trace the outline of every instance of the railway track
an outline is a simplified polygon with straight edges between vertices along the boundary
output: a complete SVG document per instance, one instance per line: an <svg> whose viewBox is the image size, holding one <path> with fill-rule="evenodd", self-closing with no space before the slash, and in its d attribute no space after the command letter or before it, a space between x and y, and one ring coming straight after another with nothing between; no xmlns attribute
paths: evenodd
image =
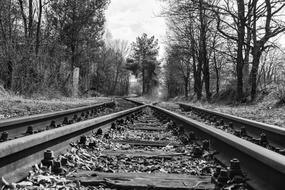
<svg viewBox="0 0 285 190"><path fill-rule="evenodd" d="M239 117L228 114L218 112L202 108L197 107L187 104L183 103L179 103L180 108L185 111L188 116L205 123L213 126L217 128L228 132L234 134L234 135L247 140L281 154L285 156L285 129L280 127L259 122Z"/></svg>
<svg viewBox="0 0 285 190"><path fill-rule="evenodd" d="M53 188L69 187L71 189L97 189L101 188L130 189L242 189L268 190L273 189L283 189L283 182L285 171L285 161L283 156L257 145L215 128L210 128L204 124L165 109L150 105L143 105L134 108L50 130L2 143L0 147L0 174L9 182L3 181L4 187L15 187L25 189L36 187ZM32 168L36 163L42 163Z"/></svg>
<svg viewBox="0 0 285 190"><path fill-rule="evenodd" d="M0 120L0 143L5 141L14 139L40 132L50 129L57 128L62 126L67 125L89 119L113 112L122 110L123 109L127 109L135 106L136 104L117 98L115 100L103 103L96 104L94 105L81 107L60 111L48 113L22 117L3 120Z"/></svg>
<svg viewBox="0 0 285 190"><path fill-rule="evenodd" d="M125 97L124 99L123 97L124 100L135 104L139 106L142 105L144 105L144 103L130 99L130 98Z"/></svg>
<svg viewBox="0 0 285 190"><path fill-rule="evenodd" d="M234 139L243 146L238 146L240 151L250 153L245 156L241 156L237 155L238 158L244 157L243 163L246 163L244 167L246 171L253 180L249 182L254 189L278 189L278 184L280 189L285 184L280 180L284 178L284 164L285 160L284 153L284 129L274 126L254 121L212 111L203 109L189 106L188 104L179 103L180 108L182 108L182 112L177 110L180 114L188 116L186 118L191 121L189 124L193 123L198 128L204 128L198 126L203 126L212 130L210 126L219 130L216 133L221 134L228 133L230 138ZM223 156L218 155L222 161L222 162L227 163ZM191 110L190 118L194 114L193 120L189 118L189 113L184 112ZM270 167L276 168L278 172L271 172ZM257 160L260 162L258 167L254 166ZM266 184L277 184L276 188ZM220 150L221 153L226 151ZM250 141L249 145L246 141ZM236 139L236 137L240 138L242 139ZM259 146L253 146L253 144L257 145ZM251 156L252 150L254 152Z"/></svg>

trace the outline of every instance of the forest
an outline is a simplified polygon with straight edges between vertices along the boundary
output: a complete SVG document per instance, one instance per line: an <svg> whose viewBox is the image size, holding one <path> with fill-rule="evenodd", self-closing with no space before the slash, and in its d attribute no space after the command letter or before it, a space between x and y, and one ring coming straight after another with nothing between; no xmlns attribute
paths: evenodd
<svg viewBox="0 0 285 190"><path fill-rule="evenodd" d="M82 96L90 93L94 96L128 95L130 91L130 74L134 75L139 83L135 93L139 95L156 95L159 88L165 98L173 98L179 96L200 100L204 99L208 101L225 97L229 97L238 102L244 102L255 101L259 93L265 93L273 89L279 97L285 99L284 72L285 50L278 39L285 35L285 2L281 0L160 0L165 6L159 16L166 18L167 26L165 42L166 49L163 58L159 59L159 40L154 36L143 33L132 43L119 39L113 39L112 35L106 28L105 12L110 4L110 0L37 0L0 0L0 84L4 89L14 93L29 96L36 94L42 94L46 96Z"/></svg>
<svg viewBox="0 0 285 190"><path fill-rule="evenodd" d="M277 92L277 96L284 99L284 64L285 58L284 47L276 41L284 34L285 28L284 1L276 0L166 0L168 5L161 14L166 17L168 22L167 48L166 63L164 66L165 77L164 81L169 97L174 97L182 94L186 97L194 95L199 101L202 97L208 101L214 98L218 98L229 97L238 102L243 102L254 101L260 92L265 92L274 88Z"/></svg>
<svg viewBox="0 0 285 190"><path fill-rule="evenodd" d="M56 94L67 96L83 95L91 89L95 93L123 95L127 93L129 80L126 69L123 69L125 62L125 57L128 50L128 46L127 42L118 39L114 39L105 32L105 11L109 4L108 0L93 1L77 0L40 0L36 1L30 0L1 0L0 5L0 83L6 89L18 94L29 96L33 94L53 95ZM78 75L79 81L77 85L79 90L74 91L74 75ZM75 73L76 69L79 73Z"/></svg>

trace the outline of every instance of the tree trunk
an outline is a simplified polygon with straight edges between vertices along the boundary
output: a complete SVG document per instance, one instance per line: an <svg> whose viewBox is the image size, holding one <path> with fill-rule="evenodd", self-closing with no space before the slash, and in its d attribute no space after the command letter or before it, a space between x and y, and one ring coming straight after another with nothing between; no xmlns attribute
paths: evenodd
<svg viewBox="0 0 285 190"><path fill-rule="evenodd" d="M20 6L22 18L23 20L24 29L25 37L27 38L28 35L26 34L28 33L27 30L28 32L27 25L27 20L24 8L23 1L24 0L18 0Z"/></svg>
<svg viewBox="0 0 285 190"><path fill-rule="evenodd" d="M216 75L217 73L216 78L216 94L219 94L220 85L220 81L218 71L216 71Z"/></svg>
<svg viewBox="0 0 285 190"><path fill-rule="evenodd" d="M199 101L202 97L202 81L201 77L202 71L202 65L200 61L198 61L198 63L196 77L195 82L196 80L196 90L197 98Z"/></svg>
<svg viewBox="0 0 285 190"><path fill-rule="evenodd" d="M190 76L189 80L189 84L188 87L190 96L191 94L191 90L192 92L191 86L192 82L192 78Z"/></svg>
<svg viewBox="0 0 285 190"><path fill-rule="evenodd" d="M117 65L115 66L117 66L116 69L115 80L113 86L111 90L111 95L113 95L115 93L118 81L119 73L120 64L119 66L120 62L120 60L116 60Z"/></svg>
<svg viewBox="0 0 285 190"><path fill-rule="evenodd" d="M114 84L111 91L111 95L114 95L117 87L118 79L118 70L115 77L115 79Z"/></svg>
<svg viewBox="0 0 285 190"><path fill-rule="evenodd" d="M42 10L42 0L39 0L39 11L37 27L36 34L36 40L35 51L36 55L38 55L40 43L40 38L41 26Z"/></svg>
<svg viewBox="0 0 285 190"><path fill-rule="evenodd" d="M243 51L244 40L245 30L245 13L244 0L237 0L238 8L238 33L237 52L237 62L236 66L237 80L237 86L236 90L237 95L236 97L237 101L241 101L243 97L243 64L244 66Z"/></svg>
<svg viewBox="0 0 285 190"><path fill-rule="evenodd" d="M250 89L250 80L249 74L250 76L249 65L249 60L251 47L249 45L251 42L252 38L251 25L253 13L249 13L248 16L246 28L246 45L244 58L243 75L243 89L246 95L249 93ZM248 10L252 8L250 7L252 6L249 2L248 6Z"/></svg>
<svg viewBox="0 0 285 190"><path fill-rule="evenodd" d="M251 86L251 101L254 101L256 95L257 81L258 67L261 54L259 51L261 46L258 41L257 38L257 33L256 29L257 25L256 20L256 4L255 2L253 9L253 16L254 18L252 30L253 42L254 46L252 50L253 61L252 62L252 67L250 76Z"/></svg>
<svg viewBox="0 0 285 190"><path fill-rule="evenodd" d="M196 83L195 88L196 86L195 90L197 97L197 98L199 101L202 97L202 81L201 77L202 71L202 66L200 61L198 59L197 72L196 70L195 85Z"/></svg>
<svg viewBox="0 0 285 190"><path fill-rule="evenodd" d="M249 74L250 76L249 67L249 60L248 62L247 58L245 58L243 69L243 83L244 93L247 94L248 94L249 90L250 80Z"/></svg>
<svg viewBox="0 0 285 190"><path fill-rule="evenodd" d="M72 81L73 85L72 85L73 87L72 92L72 96L74 97L78 97L79 91L79 68L77 67L76 66L73 70L73 76Z"/></svg>
<svg viewBox="0 0 285 190"><path fill-rule="evenodd" d="M214 67L215 65L214 69L215 67L216 79L216 94L219 94L220 84L220 79L218 65L217 67L217 62L215 52L214 53L214 59L213 57L214 61Z"/></svg>
<svg viewBox="0 0 285 190"><path fill-rule="evenodd" d="M74 89L77 88L73 85L75 84L74 82L74 78L75 76L74 75L75 71L74 73L76 66L76 48L74 44L72 45L71 46L71 69L70 67L71 71L70 69L71 79L71 88L72 96L76 96L74 92Z"/></svg>
<svg viewBox="0 0 285 190"><path fill-rule="evenodd" d="M145 95L145 70L146 69L142 68L142 95Z"/></svg>
<svg viewBox="0 0 285 190"><path fill-rule="evenodd" d="M192 63L193 71L194 83L193 87L194 89L194 93L198 96L198 92L197 88L198 90L197 83L198 82L197 79L198 78L197 75L196 60L195 52L193 50L192 57L193 65Z"/></svg>
<svg viewBox="0 0 285 190"><path fill-rule="evenodd" d="M255 47L254 47L252 51L253 59L252 64L251 75L250 73L251 79L251 101L254 101L256 97L257 89L257 79L259 64L261 56L261 54L262 54L259 46Z"/></svg>
<svg viewBox="0 0 285 190"><path fill-rule="evenodd" d="M33 35L33 0L29 0L29 14L28 19L29 23L28 24L28 28L29 40L31 40Z"/></svg>
<svg viewBox="0 0 285 190"><path fill-rule="evenodd" d="M10 59L7 63L8 69L8 74L7 72L8 76L8 79L6 83L6 87L5 88L12 90L13 78L13 65L11 60Z"/></svg>
<svg viewBox="0 0 285 190"><path fill-rule="evenodd" d="M209 63L207 59L208 58L204 59L205 60L203 69L203 73L205 85L206 98L208 102L209 101L211 97L210 86L210 78L209 67Z"/></svg>
<svg viewBox="0 0 285 190"><path fill-rule="evenodd" d="M236 96L237 101L241 101L243 97L243 75L242 71L243 67L241 64L237 64L236 66L237 74L237 98ZM237 63L238 62L242 62L242 61L238 59Z"/></svg>
<svg viewBox="0 0 285 190"><path fill-rule="evenodd" d="M197 65L195 64L196 62L196 58L195 53L193 53L192 58L193 56L193 64L194 68L193 66L194 76L194 90L197 96L197 98L199 101L202 97L202 81L201 77L202 73L202 64L200 55L198 55L198 58ZM192 51L194 52L196 50ZM194 47L192 48L194 49Z"/></svg>
<svg viewBox="0 0 285 190"><path fill-rule="evenodd" d="M185 77L184 78L184 90L185 98L188 98L188 90L189 78Z"/></svg>
<svg viewBox="0 0 285 190"><path fill-rule="evenodd" d="M201 65L203 65L203 75L205 84L205 88L206 98L209 102L211 96L210 89L210 78L209 67L209 63L207 57L206 32L206 27L207 27L204 7L203 6L203 0L199 0L199 11L200 29L200 41L199 54Z"/></svg>

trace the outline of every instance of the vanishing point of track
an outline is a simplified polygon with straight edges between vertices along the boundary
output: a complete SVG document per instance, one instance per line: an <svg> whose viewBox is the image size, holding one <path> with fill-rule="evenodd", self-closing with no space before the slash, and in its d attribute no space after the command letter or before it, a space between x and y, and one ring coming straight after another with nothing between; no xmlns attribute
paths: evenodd
<svg viewBox="0 0 285 190"><path fill-rule="evenodd" d="M63 154L69 147L71 143L81 141L83 136L97 135L99 127L103 129L102 138L107 138L112 137L110 127L116 129L118 128L113 126L112 122L119 126L135 128L130 121L138 120L142 110L148 109L152 111L157 119L163 123L167 122L168 129L179 138L185 145L180 145L186 154L187 152L187 146L195 144L187 156L201 157L206 152L223 167L215 168L216 172L211 178L216 185L220 185L228 181L233 180L233 185L237 185L238 182L248 178L246 182L248 188L259 190L284 189L283 181L285 173L285 159L283 155L277 153L218 129L165 109L151 105L143 105L134 108L92 119L79 122L50 130L1 143L0 152L0 174L9 181L18 181L22 179L26 176L32 165L39 163L43 160L43 152L47 150L54 151L55 155ZM151 188L146 185L152 185L153 188L165 188L162 184L166 179L179 180L169 171L162 177L153 176L152 181L155 179L162 182L155 184L149 184L149 178L142 174L137 174L136 178L132 177L139 187ZM131 187L135 184L130 182L130 175L125 177L127 181L110 181L104 179L113 176L112 180L117 176L104 173L99 175L104 176L100 183L112 184L114 187L119 188L126 186ZM149 122L139 124L140 130L151 131L160 130L159 126L151 125L152 119L148 118ZM146 146L168 147L173 145L165 146L164 142L158 141L155 139L142 140ZM137 142L127 138L127 141L123 143L134 147ZM198 189L203 187L196 184L190 187L186 185L184 188L193 189ZM204 183L209 183L207 175L200 179ZM209 189L214 188L209 184L207 185ZM81 180L82 183L91 184L85 181ZM130 163L135 162L132 160L126 160ZM195 178L190 177L193 183ZM174 157L178 155L167 155ZM239 179L234 177L239 175ZM182 182L185 183L181 177Z"/></svg>

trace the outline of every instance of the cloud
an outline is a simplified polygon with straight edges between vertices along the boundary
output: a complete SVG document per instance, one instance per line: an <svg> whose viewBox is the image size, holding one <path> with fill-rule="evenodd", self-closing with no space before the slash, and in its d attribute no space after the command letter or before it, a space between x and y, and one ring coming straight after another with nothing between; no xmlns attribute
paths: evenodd
<svg viewBox="0 0 285 190"><path fill-rule="evenodd" d="M106 13L107 25L106 23L107 28L112 34L113 38L118 39L122 39L131 42L135 41L136 37L144 33L148 34L149 36L154 35L158 38L160 43L162 42L165 35L166 29L165 19L158 16L161 11L161 1L157 0L112 0Z"/></svg>

